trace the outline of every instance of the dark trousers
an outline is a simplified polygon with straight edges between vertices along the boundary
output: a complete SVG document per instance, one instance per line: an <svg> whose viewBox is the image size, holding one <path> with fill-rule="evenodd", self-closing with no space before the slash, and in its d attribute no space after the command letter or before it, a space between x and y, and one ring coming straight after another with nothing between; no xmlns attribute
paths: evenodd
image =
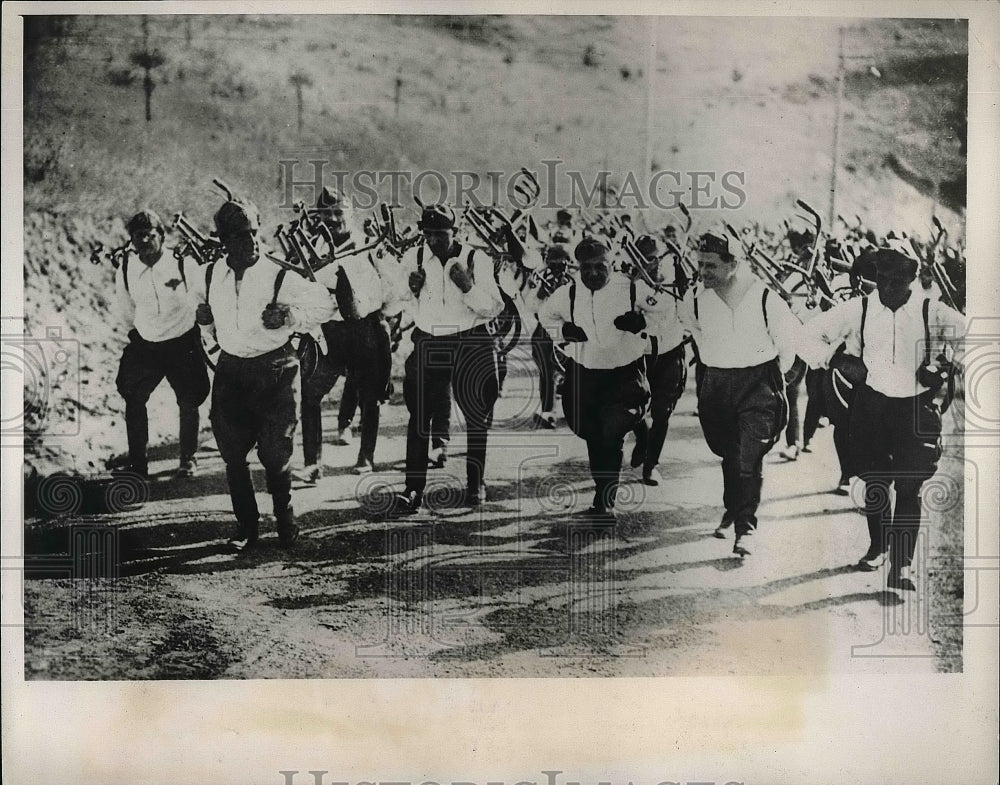
<svg viewBox="0 0 1000 785"><path fill-rule="evenodd" d="M116 381L118 390L125 401L125 415L130 464L134 471L147 472L148 415L146 406L151 395L165 377L174 391L179 409L179 430L180 456L182 461L192 458L196 452L199 427L199 407L208 396L210 384L200 345L200 333L196 326L181 336L166 341L154 342L146 341L134 329L130 334L130 341L123 350Z"/></svg>
<svg viewBox="0 0 1000 785"><path fill-rule="evenodd" d="M821 369L810 369L805 372L805 388L808 399L803 424L803 442L807 444L812 440L819 425L820 418L825 415L825 410L822 386L822 382L825 371Z"/></svg>
<svg viewBox="0 0 1000 785"><path fill-rule="evenodd" d="M586 441L591 472L595 485L594 508L605 511L614 507L616 491L619 483L624 438L644 416L649 397L649 388L644 369L644 360L639 360L622 367L611 369L588 369L567 358L565 380L562 393L563 409L568 424L575 434Z"/></svg>
<svg viewBox="0 0 1000 785"><path fill-rule="evenodd" d="M537 325L531 337L531 351L533 359L538 369L540 403L543 412L550 412L554 409L558 368L555 353L555 345L548 333L542 326Z"/></svg>
<svg viewBox="0 0 1000 785"><path fill-rule="evenodd" d="M646 453L643 463L643 469L646 474L658 465L668 430L670 417L684 391L687 380L687 368L685 360L685 350L682 344L662 354L647 355L645 359L647 376L650 390L649 416L641 420L635 429L638 440L646 438Z"/></svg>
<svg viewBox="0 0 1000 785"><path fill-rule="evenodd" d="M761 495L763 458L774 445L786 423L787 413L783 380L777 359L757 366L742 368L724 368L704 367L698 399L699 418L706 441L713 453L721 457L724 483L723 500L727 518L734 521L737 535L755 529L757 524L756 514Z"/></svg>
<svg viewBox="0 0 1000 785"><path fill-rule="evenodd" d="M310 378L302 381L302 419L304 460L307 465L318 463L322 456L322 400L330 391L341 376L346 376L344 398L351 395L350 386L354 387L361 414L361 431L357 463L373 462L380 418L380 407L386 396L391 368L391 357L388 330L377 311L361 319L341 322L332 321L322 325L328 351L318 359L316 368ZM345 419L343 406L337 422L342 429L351 423L353 412Z"/></svg>
<svg viewBox="0 0 1000 785"><path fill-rule="evenodd" d="M833 429L834 442L841 473L841 480L846 480L858 474L850 444L851 414L857 391L841 376L829 368L822 372L819 382L823 410L830 419Z"/></svg>
<svg viewBox="0 0 1000 785"><path fill-rule="evenodd" d="M851 410L850 447L859 476L866 483L865 504L872 552L888 552L893 568L908 567L912 561L921 519L920 491L923 483L935 473L941 453L941 418L937 406L925 396L890 398L864 385L858 391ZM895 488L895 507L891 505L890 486Z"/></svg>
<svg viewBox="0 0 1000 785"><path fill-rule="evenodd" d="M456 402L466 421L467 433L467 484L470 489L477 489L484 479L488 428L492 425L494 406L499 395L498 353L495 339L484 326L459 333L442 336L433 336L417 328L413 332L413 350L405 362L404 399L410 415L407 432L406 465L406 489L422 494L425 487L428 467L428 448L432 434L431 422L435 412L441 412L450 388Z"/></svg>
<svg viewBox="0 0 1000 785"><path fill-rule="evenodd" d="M338 429L343 430L351 426L359 407L359 398L358 387L353 377L349 373L346 377L338 412Z"/></svg>
<svg viewBox="0 0 1000 785"><path fill-rule="evenodd" d="M432 408L430 425L431 443L432 448L437 449L446 446L450 440L452 405L451 385L441 389L432 402Z"/></svg>
<svg viewBox="0 0 1000 785"><path fill-rule="evenodd" d="M299 371L299 361L290 344L255 358L241 358L222 352L216 367L210 416L221 456L225 463L227 478L235 516L241 525L248 526L258 521L259 514L247 458L251 449L256 445L259 458L265 470L267 489L272 496L274 515L280 522L288 511L291 495L290 461L292 456L297 407L294 382Z"/></svg>

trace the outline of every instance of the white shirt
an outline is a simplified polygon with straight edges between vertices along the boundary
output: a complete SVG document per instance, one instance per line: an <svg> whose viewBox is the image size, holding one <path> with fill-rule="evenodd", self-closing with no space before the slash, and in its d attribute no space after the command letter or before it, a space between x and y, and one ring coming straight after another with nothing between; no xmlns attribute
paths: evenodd
<svg viewBox="0 0 1000 785"><path fill-rule="evenodd" d="M224 260L215 263L209 298L214 320L214 332L221 349L229 354L245 358L256 357L283 346L294 332L304 333L331 319L335 311L332 300L323 284L310 282L291 270L285 273L276 302L288 307L290 316L282 327L275 329L265 329L261 315L274 296L274 285L281 267L265 258L262 253L261 258L245 271L237 289L236 275ZM210 265L206 265L196 278L198 284L191 287L197 302L205 302L205 276Z"/></svg>
<svg viewBox="0 0 1000 785"><path fill-rule="evenodd" d="M806 360L822 362L829 354L823 346L808 340L800 323L780 296L771 291L766 300L767 318L766 324L762 304L765 285L758 279L754 279L738 304L732 310L714 290L698 286L688 292L678 309L680 320L692 335L698 350L701 362L710 367L723 368L755 367L778 357L782 371L787 371L793 364L797 353ZM694 302L697 297L698 317L694 312Z"/></svg>
<svg viewBox="0 0 1000 785"><path fill-rule="evenodd" d="M578 278L554 291L542 304L538 313L539 321L557 343L563 344L562 325L572 322L586 333L587 341L567 342L563 351L580 365L592 369L610 369L623 367L639 359L646 353L647 341L645 331L635 334L618 329L614 324L616 318L632 310L630 283L628 277L613 272L608 282L602 289L592 292ZM635 310L646 316L648 326L654 315L662 313L669 308L670 295L659 295L643 282L636 282ZM575 303L571 303L571 291L575 288Z"/></svg>
<svg viewBox="0 0 1000 785"><path fill-rule="evenodd" d="M473 261L473 285L468 293L463 293L450 277L450 271L459 261L463 265L467 264L469 249L457 243L458 254L443 263L425 246L416 246L405 253L400 265L397 291L410 302L416 328L435 335L449 335L468 330L488 323L502 312L504 304L494 274L494 264L492 258L481 250L476 250ZM414 298L408 287L409 274L418 269L417 259L422 254L423 260L422 267L427 277L418 297Z"/></svg>
<svg viewBox="0 0 1000 785"><path fill-rule="evenodd" d="M170 250L164 247L160 258L153 266L147 266L134 254L116 271L116 297L119 311L128 330L135 326L143 340L159 342L179 337L195 325L195 306L189 295L188 286L184 283L179 267ZM197 266L192 260L184 260L185 273L189 275L193 272L198 277ZM127 263L128 291L125 286L124 274Z"/></svg>
<svg viewBox="0 0 1000 785"><path fill-rule="evenodd" d="M917 396L929 389L918 383L916 373L925 356L925 337L922 310L924 298L914 291L906 303L894 312L882 304L877 295L869 296L862 347L861 324L862 298L854 298L816 316L806 327L811 334L834 345L846 340L849 353L861 356L868 370L867 385L873 390L889 397L903 398ZM942 353L956 352L967 330L966 317L936 300L930 300L928 319L931 341L930 354L933 359Z"/></svg>

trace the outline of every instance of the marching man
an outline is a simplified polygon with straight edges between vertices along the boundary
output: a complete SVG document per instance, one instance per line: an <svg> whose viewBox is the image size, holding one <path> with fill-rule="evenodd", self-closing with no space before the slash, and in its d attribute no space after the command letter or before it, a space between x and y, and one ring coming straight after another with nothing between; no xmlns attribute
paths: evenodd
<svg viewBox="0 0 1000 785"><path fill-rule="evenodd" d="M183 261L164 260L164 227L159 217L151 210L141 210L129 220L126 227L138 256L138 263L126 258L116 273L116 290L119 309L129 330L129 341L122 354L116 382L118 390L124 399L130 470L145 478L148 473L147 454L148 428L147 401L165 377L175 393L179 410L180 462L175 476L190 477L195 473L199 426L199 407L209 395L210 383L201 352L199 330L195 323L195 310L189 296Z"/></svg>
<svg viewBox="0 0 1000 785"><path fill-rule="evenodd" d="M936 471L941 452L941 410L935 397L947 380L946 365L953 363L967 329L964 316L935 299L924 297L914 285L919 264L906 242L891 242L875 254L877 297L854 298L823 313L807 324L807 330L835 347L843 341L857 347L868 372L865 381L858 386L850 411L849 450L858 476L865 481L865 506L871 545L857 564L862 571L874 571L889 560L888 587L904 590L916 589L910 571L921 520L920 488ZM895 505L891 504L890 486L895 490Z"/></svg>
<svg viewBox="0 0 1000 785"><path fill-rule="evenodd" d="M734 553L744 558L752 552L751 539L757 527L757 511L761 497L763 458L775 443L788 421L783 372L791 367L797 353L821 363L828 353L821 341L808 342L800 324L785 302L730 253L728 239L708 232L700 237L697 250L701 285L688 292L678 309L681 321L693 337L699 355L698 416L709 449L722 459L724 516L714 535L724 539L726 529L735 524Z"/></svg>
<svg viewBox="0 0 1000 785"><path fill-rule="evenodd" d="M253 202L235 199L225 202L214 216L218 236L226 252L226 262L206 265L204 280L195 293L198 299L197 323L213 326L221 350L215 374L210 415L220 454L226 466L226 475L238 528L229 543L238 550L253 547L259 539L259 512L247 458L255 444L266 473L267 488L272 497L279 542L284 548L293 544L299 535L291 503L291 461L297 416L296 389L299 361L289 341L293 331L306 333L332 317L333 305L324 285L310 282L261 257L259 212Z"/></svg>
<svg viewBox="0 0 1000 785"><path fill-rule="evenodd" d="M425 241L406 253L400 267L411 296L415 326L412 333L413 349L405 363L404 397L409 413L406 454L406 484L403 493L395 497L389 514L392 518L416 513L421 505L427 475L431 417L451 385L452 396L466 419L468 448L465 505L478 508L487 498L484 480L487 437L499 391L498 349L495 337L496 319L505 308L494 273L494 263L489 255L465 247L456 240L454 211L446 205L425 205L418 225Z"/></svg>
<svg viewBox="0 0 1000 785"><path fill-rule="evenodd" d="M591 512L595 516L613 518L622 462L624 437L643 418L649 398L645 367L647 316L666 308L665 298L657 294L643 282L632 282L624 274L613 272L609 248L598 237L588 237L575 246L574 256L579 265L578 276L552 293L539 310L539 322L548 330L554 341L566 344L566 374L562 394L563 411L570 429L586 442L595 491Z"/></svg>

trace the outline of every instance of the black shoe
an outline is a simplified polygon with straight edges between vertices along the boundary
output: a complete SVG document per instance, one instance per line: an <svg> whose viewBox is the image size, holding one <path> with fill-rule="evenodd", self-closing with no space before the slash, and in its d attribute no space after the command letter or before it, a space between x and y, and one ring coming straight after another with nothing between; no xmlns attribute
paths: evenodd
<svg viewBox="0 0 1000 785"><path fill-rule="evenodd" d="M726 539L726 530L733 525L733 519L727 514L723 516L723 517L718 527L713 531L713 536L719 539Z"/></svg>
<svg viewBox="0 0 1000 785"><path fill-rule="evenodd" d="M473 508L478 508L487 501L487 489L485 483L480 483L479 488L467 487L464 496L464 505Z"/></svg>
<svg viewBox="0 0 1000 785"><path fill-rule="evenodd" d="M741 557L745 557L752 554L751 542L753 534L753 530L749 530L742 533L737 534L733 549L733 553Z"/></svg>
<svg viewBox="0 0 1000 785"><path fill-rule="evenodd" d="M415 514L419 512L420 504L420 495L415 491L405 491L394 496L386 513L387 518L396 518L403 517Z"/></svg>
<svg viewBox="0 0 1000 785"><path fill-rule="evenodd" d="M433 468L443 468L447 461L448 456L446 447L444 445L432 449L428 459L429 466Z"/></svg>
<svg viewBox="0 0 1000 785"><path fill-rule="evenodd" d="M659 485L663 480L662 475L656 467L654 467L648 470L644 470L642 480L645 485L655 487Z"/></svg>
<svg viewBox="0 0 1000 785"><path fill-rule="evenodd" d="M136 476L145 481L149 480L148 467L136 467L129 464L124 466L117 467L110 470L111 476L121 476L123 477Z"/></svg>
<svg viewBox="0 0 1000 785"><path fill-rule="evenodd" d="M235 534L228 541L229 546L240 552L254 548L258 542L259 536L259 522L255 521L248 524L239 524Z"/></svg>
<svg viewBox="0 0 1000 785"><path fill-rule="evenodd" d="M887 587L905 591L916 591L915 584L908 574L903 574L904 571L908 573L908 568L897 569L895 568L890 568L887 579Z"/></svg>
<svg viewBox="0 0 1000 785"><path fill-rule="evenodd" d="M289 547L297 541L299 534L299 528L295 522L294 511L290 505L285 511L276 515L276 526L278 534L279 547Z"/></svg>

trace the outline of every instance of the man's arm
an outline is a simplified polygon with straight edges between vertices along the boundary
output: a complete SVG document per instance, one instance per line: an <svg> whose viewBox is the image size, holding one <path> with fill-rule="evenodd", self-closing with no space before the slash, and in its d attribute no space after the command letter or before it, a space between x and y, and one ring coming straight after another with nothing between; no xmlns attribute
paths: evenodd
<svg viewBox="0 0 1000 785"><path fill-rule="evenodd" d="M558 288L547 298L542 302L538 312L538 321L554 341L559 342L563 340L562 331L563 325L569 321L569 293L571 284L564 284Z"/></svg>
<svg viewBox="0 0 1000 785"><path fill-rule="evenodd" d="M134 327L135 309L135 305L130 294L125 288L123 266L120 266L115 272L117 310L127 331L131 331Z"/></svg>
<svg viewBox="0 0 1000 785"><path fill-rule="evenodd" d="M305 279L296 274L286 275L279 297L289 310L288 326L299 332L308 332L334 317L335 310L332 300L325 286Z"/></svg>

